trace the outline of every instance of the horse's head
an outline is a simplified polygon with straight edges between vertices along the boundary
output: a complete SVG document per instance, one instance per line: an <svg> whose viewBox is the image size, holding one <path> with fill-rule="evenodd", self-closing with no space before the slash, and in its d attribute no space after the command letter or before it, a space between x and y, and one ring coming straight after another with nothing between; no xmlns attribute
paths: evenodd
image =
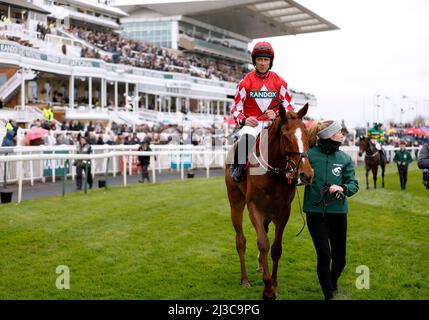
<svg viewBox="0 0 429 320"><path fill-rule="evenodd" d="M358 154L360 158L361 157L365 151L366 149L366 137L364 136L360 136L359 139L359 150Z"/></svg>
<svg viewBox="0 0 429 320"><path fill-rule="evenodd" d="M279 152L282 158L286 160L286 178L292 178L299 179L302 183L306 185L311 183L314 175L314 173L308 158L307 153L309 148L308 133L307 129L302 120L308 110L308 102L296 113L292 111L285 112L287 111L281 106L279 109L279 116L273 125L276 127L280 139L278 152Z"/></svg>

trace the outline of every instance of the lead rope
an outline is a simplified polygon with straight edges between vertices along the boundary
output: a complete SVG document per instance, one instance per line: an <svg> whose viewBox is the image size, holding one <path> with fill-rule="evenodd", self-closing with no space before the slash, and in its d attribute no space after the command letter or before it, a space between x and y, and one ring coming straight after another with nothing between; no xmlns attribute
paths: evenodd
<svg viewBox="0 0 429 320"><path fill-rule="evenodd" d="M301 234L305 227L306 223L306 221L302 210L300 197L299 190L300 189L296 188L298 196L298 202L301 215L303 221L303 225L301 229L296 236L297 237Z"/></svg>

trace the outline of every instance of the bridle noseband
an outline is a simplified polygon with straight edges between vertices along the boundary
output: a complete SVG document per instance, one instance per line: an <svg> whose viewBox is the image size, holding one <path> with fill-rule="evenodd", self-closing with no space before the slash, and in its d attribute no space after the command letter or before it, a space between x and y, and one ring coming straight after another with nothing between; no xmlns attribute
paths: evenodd
<svg viewBox="0 0 429 320"><path fill-rule="evenodd" d="M263 157L261 149L261 143L259 143L259 157L253 152L254 157L263 168L268 172L272 174L280 175L285 174L288 179L288 183L291 184L293 180L298 181L298 171L301 164L304 158L308 158L308 153L304 151L305 152L301 152L291 151L285 150L285 159L286 163L284 168L276 167L271 166ZM291 159L290 155L294 155L295 154L299 155L299 160L297 164ZM260 141L262 138L260 136Z"/></svg>

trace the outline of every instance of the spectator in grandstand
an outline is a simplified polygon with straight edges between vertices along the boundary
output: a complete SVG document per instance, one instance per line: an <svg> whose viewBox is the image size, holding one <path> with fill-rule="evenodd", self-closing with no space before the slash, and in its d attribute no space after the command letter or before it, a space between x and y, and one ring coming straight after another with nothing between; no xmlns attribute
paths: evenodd
<svg viewBox="0 0 429 320"><path fill-rule="evenodd" d="M7 132L8 131L14 131L14 123L12 119L9 119L5 126Z"/></svg>
<svg viewBox="0 0 429 320"><path fill-rule="evenodd" d="M410 151L406 150L406 144L405 140L400 140L399 144L400 150L395 151L395 154L393 160L397 165L400 181L401 190L405 190L407 182L408 169L408 165L412 162L412 157Z"/></svg>
<svg viewBox="0 0 429 320"><path fill-rule="evenodd" d="M344 137L342 133L342 128L340 123L330 120L314 123L309 131L309 147L308 158L314 171L315 178L312 184L305 187L303 211L306 213L308 229L312 238L317 253L317 274L325 299L329 300L333 299L338 287L338 280L346 264L346 242L348 205L346 197L354 195L359 190L358 181L355 177L355 171L352 158L339 149Z"/></svg>
<svg viewBox="0 0 429 320"><path fill-rule="evenodd" d="M91 145L95 145L97 143L97 139L95 135L94 131L86 131L85 134L86 140L87 138L87 143Z"/></svg>
<svg viewBox="0 0 429 320"><path fill-rule="evenodd" d="M6 134L3 139L2 144L1 146L4 147L16 146L15 130L8 130L7 129Z"/></svg>
<svg viewBox="0 0 429 320"><path fill-rule="evenodd" d="M423 183L425 186L427 190L429 191L429 143L425 143L421 148L418 155L418 167L423 170ZM429 192L428 191L428 196L429 196Z"/></svg>
<svg viewBox="0 0 429 320"><path fill-rule="evenodd" d="M293 110L292 101L292 97L288 90L288 84L282 78L272 71L269 70L273 67L274 51L270 43L266 42L257 42L254 47L251 55L255 70L247 74L243 80L239 83L237 93L234 100L234 105L231 112L237 124L241 128L238 135L240 136L235 153L233 163L231 166L231 176L235 182L241 181L245 172L245 166L249 152L253 146L257 136L263 128L270 124L271 122L278 114L279 102L288 110ZM269 92L269 96L265 95Z"/></svg>
<svg viewBox="0 0 429 320"><path fill-rule="evenodd" d="M96 145L103 145L105 144L103 134L99 134L96 142Z"/></svg>
<svg viewBox="0 0 429 320"><path fill-rule="evenodd" d="M88 132L95 131L95 127L93 125L92 121L88 121L90 122L88 123L86 131Z"/></svg>
<svg viewBox="0 0 429 320"><path fill-rule="evenodd" d="M51 121L54 119L54 113L50 104L48 104L44 109L43 107L42 113L44 117L45 120L50 122Z"/></svg>
<svg viewBox="0 0 429 320"><path fill-rule="evenodd" d="M142 178L138 181L143 184L146 178L149 183L150 181L148 167L150 164L150 156L146 155L142 155L138 157L139 163L141 167L141 170ZM152 151L147 142L142 142L139 147L137 151Z"/></svg>
<svg viewBox="0 0 429 320"><path fill-rule="evenodd" d="M74 164L76 167L76 184L77 190L82 190L82 174L84 171L90 190L92 187L93 181L91 171L91 160L74 160ZM86 138L80 134L79 139L79 143L78 148L76 154L92 154L92 147L88 144Z"/></svg>

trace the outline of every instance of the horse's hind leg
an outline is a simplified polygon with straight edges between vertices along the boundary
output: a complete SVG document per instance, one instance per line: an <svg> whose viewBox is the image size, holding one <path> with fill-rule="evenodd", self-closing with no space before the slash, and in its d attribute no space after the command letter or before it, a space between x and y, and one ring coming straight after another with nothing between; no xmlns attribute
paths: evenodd
<svg viewBox="0 0 429 320"><path fill-rule="evenodd" d="M245 205L245 200L244 196L238 188L230 191L229 194L231 210L231 218L236 234L236 249L240 258L241 278L240 284L244 287L250 288L250 284L247 273L245 263L246 239L243 230L242 226L243 220L243 212Z"/></svg>
<svg viewBox="0 0 429 320"><path fill-rule="evenodd" d="M368 166L366 166L366 188L368 191L369 187L369 183L368 179L369 171L370 170Z"/></svg>
<svg viewBox="0 0 429 320"><path fill-rule="evenodd" d="M382 172L382 188L384 188L384 183L385 169L385 164L382 164L381 168Z"/></svg>

